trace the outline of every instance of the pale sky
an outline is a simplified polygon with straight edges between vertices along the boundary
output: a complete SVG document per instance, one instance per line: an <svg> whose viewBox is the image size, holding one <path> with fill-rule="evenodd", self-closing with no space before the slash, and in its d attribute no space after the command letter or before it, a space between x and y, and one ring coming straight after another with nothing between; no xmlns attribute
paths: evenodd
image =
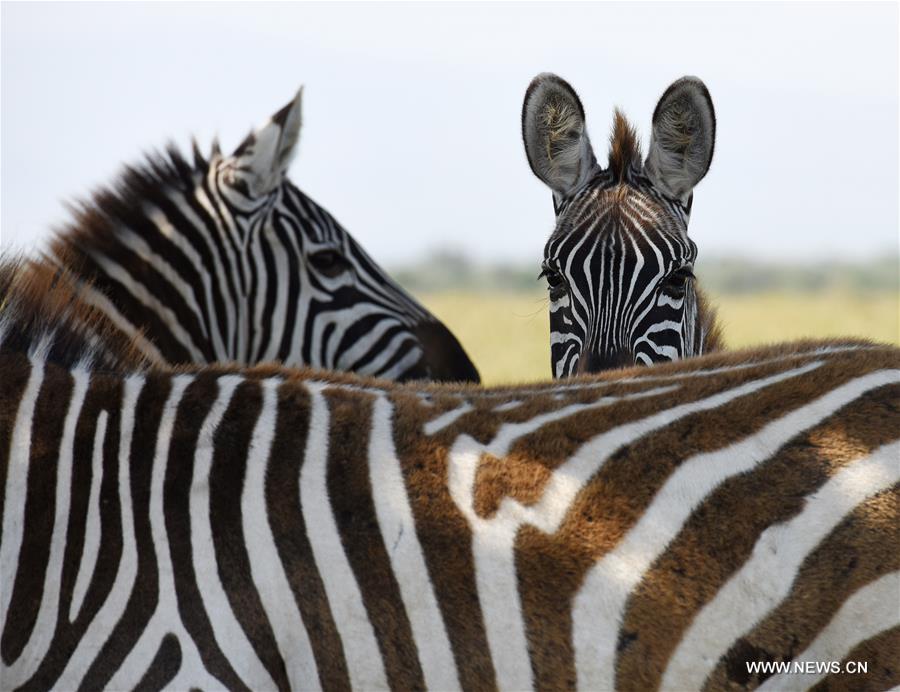
<svg viewBox="0 0 900 692"><path fill-rule="evenodd" d="M304 122L299 153L290 169L292 181L326 208L383 264L403 263L436 248L458 248L483 261L540 262L543 243L554 225L550 193L529 170L520 139L520 110L525 89L534 74L552 70L568 80L581 95L598 158L604 164L613 106L622 107L647 143L653 106L668 84L685 73L702 77L711 92L719 122L713 167L696 191L690 230L701 254L789 260L856 259L898 250L898 3L671 3L329 4L4 4L2 14L2 248L36 248L67 215L63 205L112 180L120 167L172 139L185 147L194 134L206 149L217 133L226 152L304 86Z"/></svg>

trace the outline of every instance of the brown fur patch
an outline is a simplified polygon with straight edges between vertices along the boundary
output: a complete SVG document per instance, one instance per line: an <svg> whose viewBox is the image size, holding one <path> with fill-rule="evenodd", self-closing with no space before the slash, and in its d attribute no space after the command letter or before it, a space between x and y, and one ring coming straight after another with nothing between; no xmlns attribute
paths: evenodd
<svg viewBox="0 0 900 692"><path fill-rule="evenodd" d="M815 692L881 692L895 687L900 676L900 627L895 627L861 643L848 653L841 663L841 669L845 671L848 661L857 664L864 661L867 665L866 674L854 674L846 673L829 675L811 689Z"/></svg>
<svg viewBox="0 0 900 692"><path fill-rule="evenodd" d="M115 326L106 314L82 300L83 290L74 274L65 269L58 269L43 261L3 260L0 264L0 316L5 320L12 334L7 334L5 347L25 350L46 335L54 334L50 355L51 361L70 366L89 353L99 353L99 364L123 370L142 369L152 364L134 346L132 340Z"/></svg>
<svg viewBox="0 0 900 692"><path fill-rule="evenodd" d="M657 687L669 656L698 611L713 598L728 578L748 560L761 532L774 524L788 521L804 508L805 498L816 491L830 476L883 442L883 432L871 426L870 420L884 418L884 395L880 394L855 401L842 412L845 435L835 436L836 424L828 420L795 440L793 444L753 470L727 480L706 498L631 596L622 627L636 635L633 645L621 655L617 680L621 689L647 689ZM775 632L801 634L797 622L815 623L819 615L827 622L827 609L821 606L826 601L815 587ZM785 411L774 396L760 397L760 408L752 410L748 401L737 409L746 419L769 420L791 410L797 403L789 400ZM776 644L749 637L747 643L759 651L787 653L785 639ZM735 652L736 665L723 664L722 670L737 676L746 671L744 653ZM860 375L847 367L824 378L833 386L842 379ZM803 611L811 597L819 601L815 614ZM826 553L837 571L839 564L833 557L842 553L830 550ZM712 689L726 688L729 680L718 678ZM793 655L806 648L794 642ZM886 539L891 532L880 530L880 538ZM829 574L819 585L832 584ZM805 398L813 399L817 392L813 388Z"/></svg>
<svg viewBox="0 0 900 692"><path fill-rule="evenodd" d="M609 161L609 168L613 173L617 181L622 181L631 167L640 168L642 155L640 144L636 131L620 110L616 109L614 115L614 123L610 138Z"/></svg>
<svg viewBox="0 0 900 692"><path fill-rule="evenodd" d="M747 632L744 638L756 651L763 651L775 661L788 661L803 652L836 614L838 610L855 592L888 573L900 569L900 553L888 547L900 545L900 486L876 494L855 507L804 560L790 591L785 600L754 628ZM720 663L707 680L709 689L725 689L729 687L728 666ZM900 600L883 604L887 608L900 606ZM851 689L864 689L861 683L865 676L859 676L860 686ZM841 676L848 684L852 676Z"/></svg>
<svg viewBox="0 0 900 692"><path fill-rule="evenodd" d="M697 310L697 322L701 331L705 336L703 347L703 354L718 352L725 348L725 342L721 325L718 320L717 310L712 305L709 299L701 289L695 287Z"/></svg>

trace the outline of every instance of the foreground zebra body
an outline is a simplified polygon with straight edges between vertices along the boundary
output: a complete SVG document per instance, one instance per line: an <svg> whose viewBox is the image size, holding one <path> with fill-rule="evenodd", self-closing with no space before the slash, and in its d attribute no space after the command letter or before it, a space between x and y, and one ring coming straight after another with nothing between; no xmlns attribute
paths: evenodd
<svg viewBox="0 0 900 692"><path fill-rule="evenodd" d="M30 352L0 351L0 484L3 488L0 615L0 687L149 688L459 688L712 689L756 686L765 678L745 665L760 661L862 661L866 675L830 675L830 681L864 690L900 684L900 352L861 344L823 344L722 355L552 385L505 389L401 385L313 371L213 370L120 375L46 363L39 343ZM814 674L767 677L764 689L807 687L824 678Z"/></svg>
<svg viewBox="0 0 900 692"><path fill-rule="evenodd" d="M343 370L392 379L478 380L478 373L456 339L439 321L388 276L333 217L290 182L285 173L297 147L301 122L301 93L250 136L229 156L222 156L216 143L208 160L195 148L191 163L171 147L165 156L151 158L141 167L127 169L113 190L103 190L77 209L75 222L58 234L45 258L34 263L30 270L40 275L65 270L80 287L79 299L103 313L146 359L160 365L223 362L250 364L270 361Z"/></svg>
<svg viewBox="0 0 900 692"><path fill-rule="evenodd" d="M709 92L700 80L687 76L670 85L654 110L652 137L647 158L643 163L637 135L622 114L616 111L607 169L598 164L586 129L584 108L571 85L553 74L541 74L533 80L526 93L522 114L522 130L526 153L534 174L552 189L557 224L545 246L542 275L547 277L550 301L551 369L554 377L595 372L624 365L657 363L717 351L720 339L714 315L694 282L693 269L698 249L686 232L695 188L711 164L715 140L715 115Z"/></svg>

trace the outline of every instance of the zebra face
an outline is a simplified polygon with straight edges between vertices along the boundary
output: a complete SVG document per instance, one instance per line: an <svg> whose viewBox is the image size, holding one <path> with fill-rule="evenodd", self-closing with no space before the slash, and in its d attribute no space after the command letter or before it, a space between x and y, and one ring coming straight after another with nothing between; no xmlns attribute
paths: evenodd
<svg viewBox="0 0 900 692"><path fill-rule="evenodd" d="M556 227L545 247L541 276L546 278L550 298L551 368L555 378L599 371L609 368L673 360L703 353L705 337L702 303L694 283L693 269L698 250L686 233L694 187L709 169L714 146L715 118L709 94L700 80L685 77L668 88L655 109L650 153L642 164L637 134L617 110L607 168L598 165L585 128L583 108L573 88L557 76L545 74L536 77L527 91L523 111L523 139L532 171L553 190Z"/></svg>
<svg viewBox="0 0 900 692"><path fill-rule="evenodd" d="M618 183L606 188L600 180L576 197L560 216L559 227L545 246L542 276L547 280L550 304L551 356L555 377L635 364L678 359L691 351L687 343L696 302L692 271L697 247L686 235L686 215L676 206L668 209L638 187Z"/></svg>
<svg viewBox="0 0 900 692"><path fill-rule="evenodd" d="M246 362L278 360L288 365L309 365L398 380L421 379L479 381L478 373L458 341L431 313L390 278L335 219L288 180L285 173L299 138L301 93L263 127L250 135L230 157L212 157L209 175L232 214L238 242L243 249L247 280Z"/></svg>

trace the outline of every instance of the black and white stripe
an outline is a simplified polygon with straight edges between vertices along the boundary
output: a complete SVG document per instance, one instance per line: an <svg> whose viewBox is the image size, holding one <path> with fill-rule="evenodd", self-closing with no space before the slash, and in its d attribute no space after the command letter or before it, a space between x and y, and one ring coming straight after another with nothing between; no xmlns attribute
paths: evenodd
<svg viewBox="0 0 900 692"><path fill-rule="evenodd" d="M0 484L3 488L0 554L0 678L3 688L404 689L510 688L667 689L812 685L824 676L740 677L744 660L838 660L863 655L872 667L866 676L828 678L868 690L900 683L893 655L900 621L900 419L900 352L851 343L710 357L648 372L505 390L380 385L365 379L330 380L283 371L196 370L174 375L151 373L123 375L47 363L39 343L27 353L0 348Z"/></svg>
<svg viewBox="0 0 900 692"><path fill-rule="evenodd" d="M127 168L115 191L103 191L77 211L75 223L58 234L44 263L71 272L83 285L82 300L105 313L149 361L162 364L229 362L252 364L269 361L351 371L391 379L477 380L479 376L460 345L442 324L383 271L328 212L310 199L287 179L286 170L297 145L301 123L301 94L250 136L229 156L222 155L215 144L208 160L195 147L193 163L173 149L137 168Z"/></svg>

